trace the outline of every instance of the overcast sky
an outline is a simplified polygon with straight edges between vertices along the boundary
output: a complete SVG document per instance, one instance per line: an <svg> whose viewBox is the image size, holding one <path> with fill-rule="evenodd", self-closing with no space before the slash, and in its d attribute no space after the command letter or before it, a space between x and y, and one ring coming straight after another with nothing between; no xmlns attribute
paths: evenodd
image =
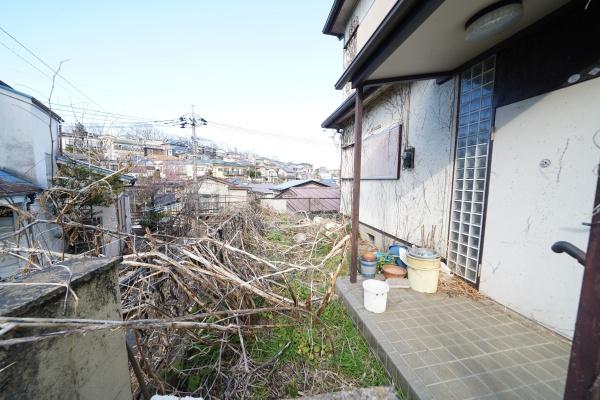
<svg viewBox="0 0 600 400"><path fill-rule="evenodd" d="M333 0L282 0L122 1L83 2L55 0L10 2L3 7L0 26L56 70L61 60L70 60L62 65L61 74L78 89L59 78L52 99L56 104L73 105L79 119L88 124L111 122L116 126L133 120L103 113L122 114L156 120L172 119L189 112L193 103L197 114L210 121L298 138L294 140L248 133L244 131L201 127L197 132L202 136L227 146L295 162L307 161L319 166L339 167L339 151L330 138L331 133L322 131L320 124L342 101L341 94L332 87L342 71L341 44L336 38L323 35L321 30ZM17 89L47 102L50 91L52 71L0 30L0 79ZM73 111L60 111L67 121L74 121ZM190 134L189 130L172 128L171 132ZM80 108L90 110L83 114Z"/></svg>

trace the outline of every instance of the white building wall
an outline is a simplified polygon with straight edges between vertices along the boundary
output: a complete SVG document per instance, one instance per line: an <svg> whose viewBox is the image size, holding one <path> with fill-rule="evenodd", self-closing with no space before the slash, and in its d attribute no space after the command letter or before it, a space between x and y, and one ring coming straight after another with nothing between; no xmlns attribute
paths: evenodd
<svg viewBox="0 0 600 400"><path fill-rule="evenodd" d="M287 207L287 199L277 198L279 199L269 198L263 198L259 200L262 206L268 207L276 211L281 213L286 212L288 212Z"/></svg>
<svg viewBox="0 0 600 400"><path fill-rule="evenodd" d="M379 99L366 106L363 127L363 137L398 124L402 124L402 150L407 146L415 147L415 168L411 170L402 169L398 180L361 180L360 221L387 233L412 243L421 244L422 240L421 229L425 230L425 236L431 235L435 228L435 247L441 254L445 254L447 246L448 217L450 201L454 135L454 97L455 81L450 81L440 85L433 80L395 86L390 92L382 93ZM344 180L341 185L341 209L343 214L349 215L351 211L352 181ZM342 177L352 173L353 154L352 147L342 151Z"/></svg>
<svg viewBox="0 0 600 400"><path fill-rule="evenodd" d="M360 0L357 4L350 18L346 27L346 38L350 34L349 29L351 25L351 21L357 17L359 24L359 26L357 33L357 52L360 51L385 17L392 7L398 0Z"/></svg>
<svg viewBox="0 0 600 400"><path fill-rule="evenodd" d="M600 150L593 138L600 126L600 78L589 81L500 108L496 112L496 128L491 165L488 206L480 281L480 290L495 300L540 323L568 337L572 338L584 268L566 254L554 254L550 248L555 241L567 240L585 251L590 229L582 224L591 220Z"/></svg>
<svg viewBox="0 0 600 400"><path fill-rule="evenodd" d="M242 189L235 189L226 184L209 179L200 180L198 193L202 195L208 195L219 196L219 202L244 202L248 201L248 190Z"/></svg>
<svg viewBox="0 0 600 400"><path fill-rule="evenodd" d="M58 121L52 119L52 130L49 126L50 118L48 114L32 104L31 99L23 95L9 91L0 87L0 136L2 145L0 147L0 168L32 182L42 188L47 189L50 185L53 161L51 157L52 147L54 147L54 156L58 151Z"/></svg>

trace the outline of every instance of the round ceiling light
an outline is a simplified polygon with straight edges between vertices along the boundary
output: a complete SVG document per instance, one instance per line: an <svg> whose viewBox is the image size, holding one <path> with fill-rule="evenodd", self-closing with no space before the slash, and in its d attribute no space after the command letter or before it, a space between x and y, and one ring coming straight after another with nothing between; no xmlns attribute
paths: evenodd
<svg viewBox="0 0 600 400"><path fill-rule="evenodd" d="M514 0L508 1L501 1L493 4L485 8L474 15L469 19L465 25L466 33L466 41L471 42L477 42L490 37L503 31L517 22L523 15L523 6L521 1Z"/></svg>

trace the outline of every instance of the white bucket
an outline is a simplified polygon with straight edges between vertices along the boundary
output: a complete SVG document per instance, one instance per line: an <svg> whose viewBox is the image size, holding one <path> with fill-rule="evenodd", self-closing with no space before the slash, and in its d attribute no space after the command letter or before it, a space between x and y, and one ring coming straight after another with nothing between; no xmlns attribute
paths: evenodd
<svg viewBox="0 0 600 400"><path fill-rule="evenodd" d="M428 263L429 265L422 263L420 265L413 263L412 264L409 258L408 269L408 277L411 289L423 293L435 293L437 290L440 270L439 259L437 263L433 262Z"/></svg>
<svg viewBox="0 0 600 400"><path fill-rule="evenodd" d="M369 311L376 313L382 313L385 311L387 302L387 294L389 290L389 286L386 282L373 279L370 279L363 281L364 297L364 307Z"/></svg>

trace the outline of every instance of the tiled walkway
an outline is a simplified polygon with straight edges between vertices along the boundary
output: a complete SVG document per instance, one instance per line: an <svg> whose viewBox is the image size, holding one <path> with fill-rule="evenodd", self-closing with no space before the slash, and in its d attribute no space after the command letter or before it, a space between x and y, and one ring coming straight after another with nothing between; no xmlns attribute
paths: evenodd
<svg viewBox="0 0 600 400"><path fill-rule="evenodd" d="M357 284L350 284L348 276L337 280L337 291L360 330L383 363L396 385L402 389L408 399L548 399L562 399L571 344L559 336L489 300L476 301L466 297L450 297L442 294L428 295L415 292L409 289L390 289L386 313L374 314L366 311L363 305L363 291L360 277Z"/></svg>

